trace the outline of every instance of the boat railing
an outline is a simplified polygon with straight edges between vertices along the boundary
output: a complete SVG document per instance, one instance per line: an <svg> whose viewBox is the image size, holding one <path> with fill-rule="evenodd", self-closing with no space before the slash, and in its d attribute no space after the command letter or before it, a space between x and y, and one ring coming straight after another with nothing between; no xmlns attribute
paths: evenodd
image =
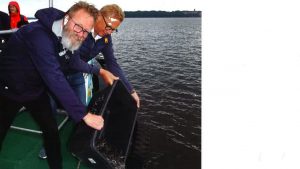
<svg viewBox="0 0 300 169"><path fill-rule="evenodd" d="M13 28L15 29L1 30L0 31L0 35L3 34L8 34L16 32L18 29L19 28ZM28 17L28 19L29 23L38 20L36 18L32 17Z"/></svg>
<svg viewBox="0 0 300 169"><path fill-rule="evenodd" d="M17 28L13 29L5 30L1 30L0 33L1 34L10 34L15 32L19 29Z"/></svg>

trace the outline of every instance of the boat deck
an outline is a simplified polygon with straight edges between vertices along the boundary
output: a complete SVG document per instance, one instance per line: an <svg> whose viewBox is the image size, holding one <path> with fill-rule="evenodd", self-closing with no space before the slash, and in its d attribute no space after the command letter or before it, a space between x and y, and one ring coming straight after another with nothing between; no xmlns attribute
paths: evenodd
<svg viewBox="0 0 300 169"><path fill-rule="evenodd" d="M42 138L41 134L27 132L14 129L10 129L4 141L2 148L0 152L0 169L44 169L48 168L47 161L39 158L38 155L42 145ZM67 150L67 144L69 136L73 128L74 124L70 119L60 130L61 147L63 158L63 169L76 169L78 164L78 160ZM38 127L27 112L21 112L16 118L13 125L15 126L19 126L28 128L38 130ZM65 118L61 115L58 115L57 120L59 122ZM79 169L89 169L83 164L81 164Z"/></svg>

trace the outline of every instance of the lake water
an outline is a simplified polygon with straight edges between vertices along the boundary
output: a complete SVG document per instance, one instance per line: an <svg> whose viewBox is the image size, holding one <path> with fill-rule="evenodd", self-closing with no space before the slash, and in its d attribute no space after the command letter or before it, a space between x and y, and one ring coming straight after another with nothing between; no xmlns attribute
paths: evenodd
<svg viewBox="0 0 300 169"><path fill-rule="evenodd" d="M149 158L146 165L147 169L199 169L201 156L201 18L126 18L118 32L113 35L113 40L116 56L120 65L126 74L129 80L137 91L141 100L141 107L139 111L139 120L145 123L149 129L150 139L150 148Z"/></svg>

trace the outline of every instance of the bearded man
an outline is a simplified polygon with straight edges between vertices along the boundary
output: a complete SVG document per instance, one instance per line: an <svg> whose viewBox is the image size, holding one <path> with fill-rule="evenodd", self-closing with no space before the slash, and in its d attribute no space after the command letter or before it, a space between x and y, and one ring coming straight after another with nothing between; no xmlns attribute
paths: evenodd
<svg viewBox="0 0 300 169"><path fill-rule="evenodd" d="M55 118L52 113L49 97L49 94L57 99L75 122L83 121L89 126L99 130L103 127L103 117L85 111L85 105L81 103L68 83L63 72L64 66L61 61L68 61L77 65L78 69L88 69L90 72L100 74L109 85L117 78L107 71L97 68L89 66L78 60L70 57L72 52L76 52L93 27L98 11L94 6L84 2L78 2L71 7L66 13L54 8L43 9L37 12L35 16L38 20L20 28L17 32L13 34L7 43L7 47L2 53L0 57L0 151L5 136L19 109L24 106L28 110L43 132L44 145L48 156L47 158L50 169L62 169L62 157L61 157L59 136Z"/></svg>

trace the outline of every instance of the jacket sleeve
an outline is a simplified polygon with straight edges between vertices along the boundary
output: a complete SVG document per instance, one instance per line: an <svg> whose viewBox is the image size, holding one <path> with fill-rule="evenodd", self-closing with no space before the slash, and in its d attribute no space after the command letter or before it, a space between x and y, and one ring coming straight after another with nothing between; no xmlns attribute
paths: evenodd
<svg viewBox="0 0 300 169"><path fill-rule="evenodd" d="M87 62L94 58L95 57L96 57L100 50L98 49L96 49L94 38L89 33L89 35L86 39L81 46L79 50L80 57L83 61Z"/></svg>
<svg viewBox="0 0 300 169"><path fill-rule="evenodd" d="M108 70L116 76L117 76L122 80L128 91L129 92L131 93L133 89L133 88L125 76L124 72L123 71L117 62L117 60L114 55L113 46L111 39L111 36L108 36L108 43L104 45L106 46L102 48L101 49L101 53L103 54L106 66ZM103 43L104 39L103 37L102 39L99 40L103 41L98 43ZM99 44L98 44L99 46L101 45ZM97 43L96 44L97 46Z"/></svg>
<svg viewBox="0 0 300 169"><path fill-rule="evenodd" d="M94 74L98 75L100 70L100 68L98 66L86 63L86 62L80 59L80 55L79 52L75 52L71 58L68 66L69 66L70 69L73 70L80 72L92 74Z"/></svg>
<svg viewBox="0 0 300 169"><path fill-rule="evenodd" d="M129 92L130 92L134 89L133 88L125 76L124 73L117 62L117 61L114 55L113 46L111 36L106 36L96 41L95 45L93 37L89 36L85 41L81 47L80 50L80 58L84 61L88 61L96 57L100 52L103 54L106 66L108 70L116 76L117 76L122 80L126 87Z"/></svg>
<svg viewBox="0 0 300 169"><path fill-rule="evenodd" d="M55 48L55 44L53 39L54 37L51 38L48 32L41 30L35 32L29 37L27 37L26 42L30 56L36 68L44 82L50 91L59 101L71 117L75 122L79 122L86 114L85 110L85 106L81 103L78 97L77 97L65 78L64 74L62 72L58 61L56 57L57 53Z"/></svg>

